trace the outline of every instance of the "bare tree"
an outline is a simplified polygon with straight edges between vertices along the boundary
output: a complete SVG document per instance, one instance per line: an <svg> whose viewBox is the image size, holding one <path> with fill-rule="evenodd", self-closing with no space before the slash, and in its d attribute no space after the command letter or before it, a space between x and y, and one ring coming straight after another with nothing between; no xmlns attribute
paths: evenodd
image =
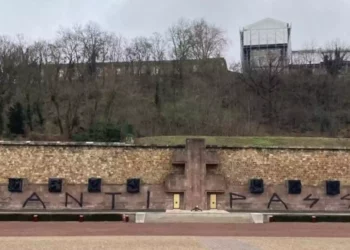
<svg viewBox="0 0 350 250"><path fill-rule="evenodd" d="M174 64L175 73L178 73L181 80L183 77L183 65L184 61L193 58L192 48L193 40L193 34L191 29L191 25L190 21L184 19L180 19L177 23L170 27L168 32L169 40L171 44L171 48L170 57L175 60L175 66Z"/></svg>
<svg viewBox="0 0 350 250"><path fill-rule="evenodd" d="M243 75L241 75L241 79L255 95L261 99L263 104L261 107L263 115L265 119L263 123L268 124L271 129L270 133L275 133L275 130L278 123L279 103L280 99L277 94L280 87L284 82L283 77L284 73L289 68L285 64L284 59L273 53L268 54L256 64L252 64L249 68L246 69Z"/></svg>
<svg viewBox="0 0 350 250"><path fill-rule="evenodd" d="M74 30L70 29L61 29L58 33L58 38L56 42L58 48L61 50L63 63L67 67L65 71L65 79L67 79L71 82L73 79L82 74L81 70L78 65L83 59L81 53L83 50L83 45L78 34Z"/></svg>
<svg viewBox="0 0 350 250"><path fill-rule="evenodd" d="M74 29L74 30L79 39L83 46L82 51L83 58L85 59L88 66L88 71L90 76L95 75L97 71L97 63L101 56L102 51L107 39L106 40L107 33L101 30L100 26L95 23L91 22L84 26L85 27L77 26Z"/></svg>
<svg viewBox="0 0 350 250"><path fill-rule="evenodd" d="M32 81L34 86L32 86L32 107L33 113L37 118L36 123L40 126L40 130L44 132L45 113L47 101L46 102L47 93L45 87L43 78L44 70L47 64L47 58L49 54L47 42L43 41L39 41L34 43L31 48L32 48L34 66L35 72Z"/></svg>
<svg viewBox="0 0 350 250"><path fill-rule="evenodd" d="M291 64L289 68L291 73L296 72L306 74L311 74L321 67L319 67L321 59L315 42L311 41L312 42L305 43L302 50L294 51L292 52L291 57Z"/></svg>
<svg viewBox="0 0 350 250"><path fill-rule="evenodd" d="M60 77L63 63L62 52L60 49L59 42L54 44L48 44L50 62L52 65L52 67L47 68L45 74L45 81L47 84L47 88L49 93L50 99L54 107L55 111L55 116L54 123L56 123L59 129L61 135L63 135L65 130L64 129L64 123L62 115L62 111L60 99L59 97L61 88L59 84Z"/></svg>
<svg viewBox="0 0 350 250"><path fill-rule="evenodd" d="M214 57L220 57L223 51L227 45L227 39L225 35L224 31L214 25L208 23L203 19L199 19L201 20L196 20L192 23L191 27L192 35L192 50L193 56L197 59L206 59Z"/></svg>
<svg viewBox="0 0 350 250"><path fill-rule="evenodd" d="M350 48L346 45L345 44L338 41L334 41L329 44L323 49L320 49L319 51L322 57L325 68L328 73L333 76L337 76L343 68L344 66L344 62L348 59L350 59Z"/></svg>
<svg viewBox="0 0 350 250"><path fill-rule="evenodd" d="M144 63L150 61L152 54L152 45L148 38L144 37L137 37L135 38L134 38L126 49L125 53L126 53L127 60L132 64L132 70L138 75L140 75L142 71Z"/></svg>
<svg viewBox="0 0 350 250"><path fill-rule="evenodd" d="M191 25L190 21L184 19L180 19L178 22L169 29L169 39L172 45L171 55L173 59L178 60L184 60L193 58L192 51L193 38L193 34L191 29Z"/></svg>
<svg viewBox="0 0 350 250"><path fill-rule="evenodd" d="M154 33L149 40L150 40L152 57L152 60L158 62L166 60L167 56L166 55L167 46L167 42L164 38L160 33Z"/></svg>
<svg viewBox="0 0 350 250"><path fill-rule="evenodd" d="M19 75L23 69L23 64L24 58L25 48L23 44L21 44L22 40L17 36L17 42L8 37L2 36L0 39L0 133L2 133L4 128L4 112L7 107L11 104L12 99L16 92L17 88L17 84L20 79Z"/></svg>
<svg viewBox="0 0 350 250"><path fill-rule="evenodd" d="M346 45L335 42L319 50L314 46L308 47L306 53L301 52L298 57L292 60L302 67L292 70L277 48L252 54L249 68L242 72L237 64L232 64L231 71L215 69L211 64L226 65L224 59L218 59L228 44L224 31L202 19L193 21L182 19L171 27L165 35L155 33L151 36L139 37L126 41L123 37L107 32L94 23L60 30L53 41L40 41L29 44L22 36L12 39L0 36L0 134L6 118L3 114L12 103L19 102L25 108L26 128L33 131L27 135L38 133L46 133L50 136L57 132L68 138L73 138L76 133L82 130L87 130L97 123L128 123L134 125L139 136L184 134L201 135L260 135L264 134L301 135L348 135L350 118L348 110L350 89L349 78L341 71L347 63L349 52ZM309 65L318 63L323 69L322 74L304 73L303 69ZM132 74L120 74L120 68L133 66ZM194 72L194 65L200 67L205 69Z"/></svg>
<svg viewBox="0 0 350 250"><path fill-rule="evenodd" d="M59 39L48 46L49 47L51 62L50 67L47 68L44 80L47 85L49 96L55 112L55 117L54 122L58 127L61 135L71 138L75 130L79 125L81 108L84 102L84 92L85 94L84 82L80 79L67 79L67 68L75 64L71 60L69 64L65 64L67 61L67 52L72 52L70 43L65 44ZM79 54L78 56L75 58L79 58Z"/></svg>
<svg viewBox="0 0 350 250"><path fill-rule="evenodd" d="M90 22L83 27L79 26L74 27L74 37L77 37L80 44L77 48L82 48L79 52L79 58L81 58L79 65L82 63L82 68L79 69L81 77L80 82L76 82L78 85L83 82L84 89L83 87L84 93L78 96L84 99L85 122L90 126L96 122L97 117L102 99L102 89L105 84L107 69L108 67L104 64L113 60L119 60L121 45L121 37L117 37L113 34L104 31L95 23ZM88 65L87 70L85 70L84 64Z"/></svg>
<svg viewBox="0 0 350 250"><path fill-rule="evenodd" d="M107 56L107 61L112 62L119 62L123 60L123 55L124 51L123 44L125 41L125 39L120 35L118 36L114 34L110 34L109 47L109 52Z"/></svg>
<svg viewBox="0 0 350 250"><path fill-rule="evenodd" d="M161 103L162 99L161 92L161 79L158 75L161 73L164 73L166 69L166 65L164 61L167 59L167 54L166 56L168 42L166 40L160 33L154 33L149 40L150 40L151 46L151 50L153 62L152 74L156 76L153 79L155 84L154 85L154 103L156 107L158 117L160 116L161 108ZM155 131L155 128L153 128L153 131Z"/></svg>
<svg viewBox="0 0 350 250"><path fill-rule="evenodd" d="M44 98L45 94L45 89L43 85L42 76L43 70L44 58L47 54L45 42L36 42L32 45L26 46L22 43L17 45L18 47L18 52L21 53L21 61L18 61L18 75L16 81L17 91L15 101L17 102L21 102L25 108L26 121L28 128L32 132L38 123L42 129L44 124L43 113ZM37 121L35 121L35 117L37 117Z"/></svg>

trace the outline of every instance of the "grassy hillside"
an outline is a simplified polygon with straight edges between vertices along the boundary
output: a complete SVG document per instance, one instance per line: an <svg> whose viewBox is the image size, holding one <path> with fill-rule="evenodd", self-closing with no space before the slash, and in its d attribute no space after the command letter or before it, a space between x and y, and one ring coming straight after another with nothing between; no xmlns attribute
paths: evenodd
<svg viewBox="0 0 350 250"><path fill-rule="evenodd" d="M148 137L140 138L136 139L136 144L151 145L178 145L185 144L185 140L188 138L204 138L207 145L228 146L236 147L243 146L270 147L325 147L329 148L346 147L350 147L350 139L346 138L331 138L309 137L221 137L199 136L158 136L156 137Z"/></svg>

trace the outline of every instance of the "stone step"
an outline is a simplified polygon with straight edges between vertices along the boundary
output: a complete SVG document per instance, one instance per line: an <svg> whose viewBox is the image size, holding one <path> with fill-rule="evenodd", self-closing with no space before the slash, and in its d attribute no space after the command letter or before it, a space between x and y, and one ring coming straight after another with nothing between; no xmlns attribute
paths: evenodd
<svg viewBox="0 0 350 250"><path fill-rule="evenodd" d="M187 212L172 213L163 212L159 213L136 213L136 223L263 223L265 217L261 214L243 213L218 213L196 212Z"/></svg>

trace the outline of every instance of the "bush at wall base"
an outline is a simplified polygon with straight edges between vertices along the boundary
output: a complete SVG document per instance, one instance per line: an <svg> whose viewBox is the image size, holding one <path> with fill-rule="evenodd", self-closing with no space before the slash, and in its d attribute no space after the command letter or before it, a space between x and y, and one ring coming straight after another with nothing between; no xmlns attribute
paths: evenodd
<svg viewBox="0 0 350 250"><path fill-rule="evenodd" d="M38 214L38 221L79 221L79 214L65 214L54 213L50 214ZM123 219L123 215L121 214L111 214L113 213L106 214L100 213L102 214L84 214L84 221L122 221ZM32 221L33 219L33 214L1 214L0 217L0 221Z"/></svg>
<svg viewBox="0 0 350 250"><path fill-rule="evenodd" d="M313 222L312 217L311 215L274 215L273 218L273 222ZM329 222L350 223L350 216L342 215L331 215L325 216L319 215L321 216L316 215L315 221L318 222Z"/></svg>

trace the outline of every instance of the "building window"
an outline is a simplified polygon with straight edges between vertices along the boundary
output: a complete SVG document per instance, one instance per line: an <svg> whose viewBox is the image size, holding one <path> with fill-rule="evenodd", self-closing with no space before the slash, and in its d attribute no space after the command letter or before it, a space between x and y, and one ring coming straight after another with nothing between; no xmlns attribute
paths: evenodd
<svg viewBox="0 0 350 250"><path fill-rule="evenodd" d="M159 73L159 67L155 66L157 67L153 67L153 75L158 75Z"/></svg>
<svg viewBox="0 0 350 250"><path fill-rule="evenodd" d="M62 69L60 69L58 75L61 80L64 76L64 70Z"/></svg>

